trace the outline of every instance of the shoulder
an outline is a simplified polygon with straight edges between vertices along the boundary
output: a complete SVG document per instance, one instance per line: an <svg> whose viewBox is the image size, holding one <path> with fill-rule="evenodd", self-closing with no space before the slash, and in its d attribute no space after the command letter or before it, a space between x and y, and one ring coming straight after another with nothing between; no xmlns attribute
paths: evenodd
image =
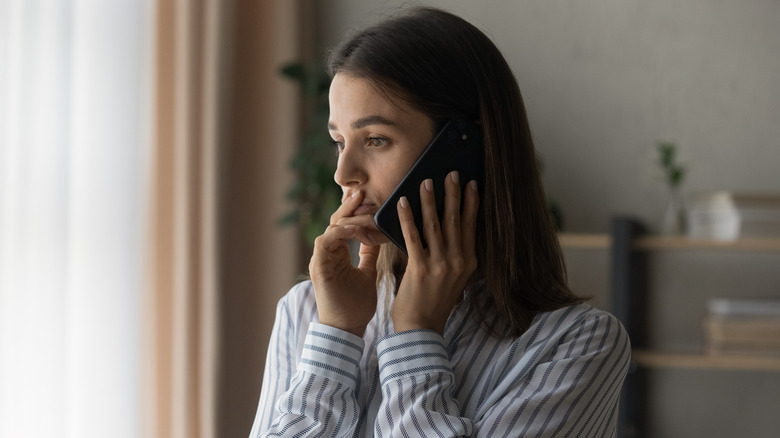
<svg viewBox="0 0 780 438"><path fill-rule="evenodd" d="M476 416L487 415L490 410L502 409L515 410L519 413L549 410L548 419L561 406L567 406L567 412L586 412L592 400L617 400L613 396L618 393L630 365L630 343L622 325L612 314L585 304L578 304L551 311L539 313L527 331L520 336L500 338L484 335L485 331L464 335L454 352L454 371L461 384L468 388L483 388L484 400L467 394L462 401L466 409L472 409ZM475 357L483 358L481 366Z"/></svg>
<svg viewBox="0 0 780 438"><path fill-rule="evenodd" d="M588 356L611 356L618 357L622 361L628 361L630 357L630 342L626 330L618 319L610 313L587 304L577 304L537 315L530 329L523 337L529 335L536 338L537 342L544 342L549 344L551 355L559 357Z"/></svg>
<svg viewBox="0 0 780 438"><path fill-rule="evenodd" d="M310 280L306 280L298 283L291 288L278 302L277 307L277 319L284 318L293 326L306 328L310 322L317 322L317 309L313 286Z"/></svg>
<svg viewBox="0 0 780 438"><path fill-rule="evenodd" d="M566 331L575 326L589 323L594 324L603 323L622 328L622 325L615 316L608 312L594 307L586 303L582 303L565 307L552 311L540 313L536 316L530 330L542 327L554 327L558 331Z"/></svg>

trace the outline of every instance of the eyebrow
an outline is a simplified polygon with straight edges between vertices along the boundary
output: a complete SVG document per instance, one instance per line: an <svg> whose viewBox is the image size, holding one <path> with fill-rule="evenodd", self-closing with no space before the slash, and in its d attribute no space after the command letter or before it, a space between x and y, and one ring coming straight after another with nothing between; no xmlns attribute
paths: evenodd
<svg viewBox="0 0 780 438"><path fill-rule="evenodd" d="M395 126L396 124L395 122L382 116L378 115L373 115L356 119L351 125L352 129L359 129L367 126L374 125L384 125ZM335 130L337 129L335 124L331 122L328 122L328 130Z"/></svg>

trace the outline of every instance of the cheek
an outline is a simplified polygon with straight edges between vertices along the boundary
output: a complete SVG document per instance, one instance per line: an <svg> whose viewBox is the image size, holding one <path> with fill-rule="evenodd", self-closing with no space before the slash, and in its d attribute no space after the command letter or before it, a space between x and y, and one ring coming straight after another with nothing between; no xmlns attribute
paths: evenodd
<svg viewBox="0 0 780 438"><path fill-rule="evenodd" d="M380 202L384 202L395 189L398 184L404 175L397 177L387 175L380 180L382 181L377 181L376 188L376 193L378 198L380 198Z"/></svg>
<svg viewBox="0 0 780 438"><path fill-rule="evenodd" d="M413 163L398 162L402 160L398 160L392 165L384 166L381 177L377 179L376 189L378 194L384 202L396 188L408 171Z"/></svg>

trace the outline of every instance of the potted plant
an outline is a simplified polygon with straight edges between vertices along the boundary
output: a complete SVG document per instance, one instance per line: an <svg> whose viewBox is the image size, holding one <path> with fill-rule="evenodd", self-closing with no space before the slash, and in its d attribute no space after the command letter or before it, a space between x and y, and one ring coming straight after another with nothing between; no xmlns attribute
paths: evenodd
<svg viewBox="0 0 780 438"><path fill-rule="evenodd" d="M666 210L664 214L660 229L660 234L665 235L676 235L683 234L685 230L685 210L683 200L681 196L680 189L686 174L686 168L678 162L678 148L676 142L666 141L659 141L656 145L658 156L658 164L669 191L669 198Z"/></svg>
<svg viewBox="0 0 780 438"><path fill-rule="evenodd" d="M328 101L328 93L330 81L322 66L307 66L300 62L294 62L283 66L280 70L282 75L298 84L302 93L304 106L303 116L304 130L298 150L289 164L297 177L287 193L287 198L293 202L293 208L281 218L280 224L298 224L303 240L309 247L313 246L314 239L324 231L329 224L330 216L340 206L341 190L333 179L336 166L336 153L326 129L329 114Z"/></svg>

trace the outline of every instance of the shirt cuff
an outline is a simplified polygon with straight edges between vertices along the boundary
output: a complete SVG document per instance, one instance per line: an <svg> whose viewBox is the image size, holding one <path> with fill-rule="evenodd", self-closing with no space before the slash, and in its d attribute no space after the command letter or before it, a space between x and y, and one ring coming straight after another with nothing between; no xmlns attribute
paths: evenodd
<svg viewBox="0 0 780 438"><path fill-rule="evenodd" d="M359 363L365 346L363 339L353 334L330 326L317 323L310 323L305 342L299 366L299 370L308 372L335 380L346 384L355 387L357 380Z"/></svg>
<svg viewBox="0 0 780 438"><path fill-rule="evenodd" d="M441 335L432 330L410 330L393 334L381 340L377 346L378 364L380 372L380 381L383 386L392 380L401 379L417 375L423 375L435 373L452 373L451 363Z"/></svg>

